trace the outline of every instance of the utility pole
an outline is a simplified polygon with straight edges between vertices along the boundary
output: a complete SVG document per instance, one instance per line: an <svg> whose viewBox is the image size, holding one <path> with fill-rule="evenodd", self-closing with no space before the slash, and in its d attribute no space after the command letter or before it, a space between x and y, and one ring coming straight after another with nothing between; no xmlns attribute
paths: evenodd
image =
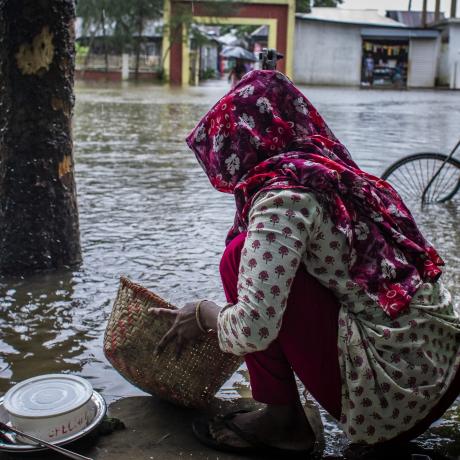
<svg viewBox="0 0 460 460"><path fill-rule="evenodd" d="M74 42L75 0L0 0L0 256L0 273L17 274L35 270L43 270L72 265L81 261L78 216L74 170L72 130L72 122L74 99L73 88L75 51Z"/></svg>
<svg viewBox="0 0 460 460"><path fill-rule="evenodd" d="M440 6L441 0L436 0L435 7L435 23L437 23L440 19Z"/></svg>
<svg viewBox="0 0 460 460"><path fill-rule="evenodd" d="M426 27L427 25L427 0L423 0L422 18L421 20L422 24L422 27Z"/></svg>
<svg viewBox="0 0 460 460"><path fill-rule="evenodd" d="M457 14L457 0L451 0L451 10L450 14L451 18L456 18Z"/></svg>

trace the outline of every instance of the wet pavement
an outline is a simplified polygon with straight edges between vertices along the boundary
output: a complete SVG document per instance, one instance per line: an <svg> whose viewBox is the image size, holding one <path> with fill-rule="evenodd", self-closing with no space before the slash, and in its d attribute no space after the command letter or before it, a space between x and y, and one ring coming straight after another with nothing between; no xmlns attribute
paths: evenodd
<svg viewBox="0 0 460 460"><path fill-rule="evenodd" d="M105 326L116 293L119 275L123 274L153 290L177 305L200 297L224 301L218 274L219 257L224 247L225 234L233 219L233 198L214 191L184 141L185 136L226 89L221 83L183 90L156 86L113 85L104 87L79 84L76 91L75 132L76 176L79 200L83 263L78 268L20 278L0 278L0 394L17 382L40 373L71 372L85 377L111 402L123 397L143 395L111 369L102 352L102 339ZM396 159L415 151L448 151L460 135L460 92L442 91L371 91L348 88L303 88L304 92L323 115L335 133L349 149L361 167L377 175ZM422 211L415 204L413 210L422 227L446 260L448 266L444 279L458 299L460 292L460 272L459 195L452 202ZM457 411L453 410L428 437L418 441L418 445L448 450L459 428ZM223 399L232 399L248 393L247 376L241 370L224 387L220 394ZM327 456L338 456L343 451L344 441L337 427L330 420L327 424Z"/></svg>

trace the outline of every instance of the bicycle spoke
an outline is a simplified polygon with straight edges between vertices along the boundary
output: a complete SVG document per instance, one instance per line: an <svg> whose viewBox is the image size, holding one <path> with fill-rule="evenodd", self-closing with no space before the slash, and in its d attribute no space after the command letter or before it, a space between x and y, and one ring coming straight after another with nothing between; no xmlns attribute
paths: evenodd
<svg viewBox="0 0 460 460"><path fill-rule="evenodd" d="M394 175L396 176L392 177L392 184L396 190L397 190L400 195L405 194L404 192L406 192L407 188L405 183L399 178L399 175Z"/></svg>
<svg viewBox="0 0 460 460"><path fill-rule="evenodd" d="M419 196L420 192L420 188L417 184L413 176L409 170L408 172L405 176L407 187L409 190L409 196L416 198ZM408 175L409 176L409 180L407 180Z"/></svg>
<svg viewBox="0 0 460 460"><path fill-rule="evenodd" d="M429 180L431 181L431 180L438 171L439 169L439 165L437 161L433 160L433 167L430 176ZM435 191L434 180L430 187L431 190L427 191L427 195L429 195L429 202L433 202L433 193L434 189ZM430 194L428 193L429 191L430 193Z"/></svg>
<svg viewBox="0 0 460 460"><path fill-rule="evenodd" d="M427 183L426 178L424 176L424 171L426 171L426 167L425 170L422 166L422 162L418 162L419 169L420 173L420 177L422 181L423 187L425 187Z"/></svg>
<svg viewBox="0 0 460 460"><path fill-rule="evenodd" d="M408 190L410 191L412 189L407 189L407 182L404 181L404 177L399 170L396 174L392 175L391 180L391 182L393 186L398 192L401 196L406 195Z"/></svg>
<svg viewBox="0 0 460 460"><path fill-rule="evenodd" d="M453 192L458 182L458 172L456 175L454 169L447 166L444 174L443 175L440 190L438 196L438 201L442 200L451 193ZM457 180L454 179L457 178Z"/></svg>
<svg viewBox="0 0 460 460"><path fill-rule="evenodd" d="M415 184L415 180L416 180L420 193L421 191L422 193L424 188L420 181L419 177L416 170L415 164L413 162L408 164L412 165L411 166L413 171L413 175L411 175L411 178L415 178L414 182Z"/></svg>
<svg viewBox="0 0 460 460"><path fill-rule="evenodd" d="M430 187L432 191L433 202L439 202L442 198L444 190L449 186L449 180L447 179L449 165L444 165L443 169L439 173L439 167L437 171L438 175L435 179Z"/></svg>
<svg viewBox="0 0 460 460"><path fill-rule="evenodd" d="M395 186L395 188L403 199L406 200L412 198L418 199L420 195L416 192L415 187L411 187L408 183L406 179L407 175L403 174L401 173L392 177L392 181ZM401 175L401 180L400 178Z"/></svg>
<svg viewBox="0 0 460 460"><path fill-rule="evenodd" d="M440 200L440 198L442 195L443 190L445 187L444 178L445 180L445 171L441 171L441 172L437 178L436 177L435 183L433 187L433 191L434 195L433 197L435 202Z"/></svg>
<svg viewBox="0 0 460 460"><path fill-rule="evenodd" d="M454 158L450 158L445 165L444 162L448 156L436 153L420 153L404 158L392 166L384 173L383 177L389 181L400 195L402 199L412 203L419 201L422 197L426 187L430 184L424 196L425 203L439 203L451 198L460 188L460 162Z"/></svg>
<svg viewBox="0 0 460 460"><path fill-rule="evenodd" d="M429 159L427 163L428 165L426 169L427 171L427 179L425 183L424 191L433 177L437 170L437 166L436 161L432 161L430 162ZM433 189L433 184L431 184L429 188L426 190L425 197L425 202L427 203L431 203L432 201L433 195L432 197ZM430 169L430 164L431 162L431 167Z"/></svg>
<svg viewBox="0 0 460 460"><path fill-rule="evenodd" d="M438 176L435 177L428 190L427 189L428 202L431 203L436 201L435 196L436 198L436 191L437 191L440 178L439 174ZM435 175L437 172L436 170Z"/></svg>
<svg viewBox="0 0 460 460"><path fill-rule="evenodd" d="M432 169L431 169L429 178L432 178L434 175L436 171L436 164L437 164L436 160L432 159Z"/></svg>
<svg viewBox="0 0 460 460"><path fill-rule="evenodd" d="M403 167L400 172L400 174L401 174L405 184L405 187L407 187L412 191L414 191L415 187L415 184L412 177L411 172L407 170L407 167Z"/></svg>
<svg viewBox="0 0 460 460"><path fill-rule="evenodd" d="M430 175L428 171L429 167L429 163L427 163L427 167L423 167L425 166L425 162L422 163L420 160L418 163L419 164L419 168L421 172L421 176L423 181L423 185L422 194L422 196L424 192L432 176L433 175ZM425 174L422 173L425 172Z"/></svg>
<svg viewBox="0 0 460 460"><path fill-rule="evenodd" d="M445 166L440 170L442 163L438 163L436 168L434 172L435 177L426 192L425 197L425 201L428 203L434 203L439 202L442 195L442 191L445 185L444 183L446 175L446 170L447 166ZM430 178L426 185L428 185L432 178Z"/></svg>

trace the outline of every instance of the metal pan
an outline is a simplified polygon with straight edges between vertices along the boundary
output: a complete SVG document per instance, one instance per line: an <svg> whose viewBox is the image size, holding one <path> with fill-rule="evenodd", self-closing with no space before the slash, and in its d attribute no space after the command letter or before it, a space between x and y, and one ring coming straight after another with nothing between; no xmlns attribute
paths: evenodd
<svg viewBox="0 0 460 460"><path fill-rule="evenodd" d="M93 392L91 399L93 405L94 417L89 425L79 431L57 441L52 444L61 445L73 442L83 437L93 431L102 421L106 413L107 407L104 399L98 392L94 391ZM0 438L0 451L11 452L34 452L48 450L42 446L25 444L17 440L16 436L13 434L6 435L11 442L11 444ZM3 396L0 399L0 419L3 423L10 424L10 418L8 413L3 406Z"/></svg>

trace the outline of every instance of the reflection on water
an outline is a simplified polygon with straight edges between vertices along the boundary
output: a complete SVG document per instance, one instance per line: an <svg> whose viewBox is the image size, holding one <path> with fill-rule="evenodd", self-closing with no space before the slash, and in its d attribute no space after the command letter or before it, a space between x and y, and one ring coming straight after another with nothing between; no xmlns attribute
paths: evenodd
<svg viewBox="0 0 460 460"><path fill-rule="evenodd" d="M76 269L18 278L0 278L0 392L5 392L13 383L40 373L70 371L86 377L109 399L140 393L110 368L102 353L102 336L116 291L119 275L124 274L156 291L177 305L194 298L210 298L223 301L217 268L226 232L233 219L233 198L214 191L182 139L225 90L224 86L212 86L182 90L141 86L115 86L106 88L82 86L77 89L75 127L77 180L84 262ZM460 119L460 94L451 92L416 91L404 92L314 88L304 90L363 168L377 175L399 157L417 150L447 150L455 143ZM432 241L436 243L448 264L445 280L457 295L460 278L458 270L460 237L457 231L459 203L457 199L446 205L433 207L422 213L415 207L414 213ZM235 376L222 392L223 398L248 393L247 377L243 370ZM328 444L331 454L344 444L334 424L328 422Z"/></svg>

